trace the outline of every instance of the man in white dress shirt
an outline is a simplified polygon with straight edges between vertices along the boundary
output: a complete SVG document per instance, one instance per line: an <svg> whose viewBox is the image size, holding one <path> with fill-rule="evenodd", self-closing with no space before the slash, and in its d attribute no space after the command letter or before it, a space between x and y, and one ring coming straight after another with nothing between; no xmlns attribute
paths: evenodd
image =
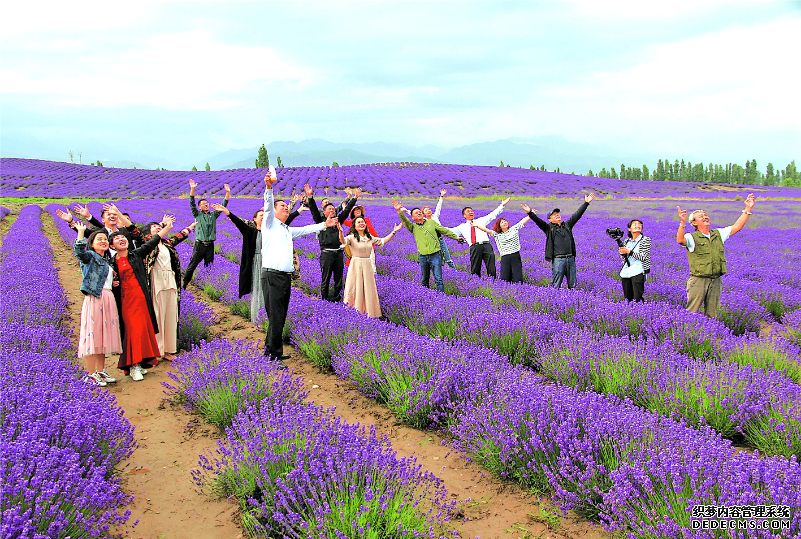
<svg viewBox="0 0 801 539"><path fill-rule="evenodd" d="M266 188L264 196L264 210L261 229L262 241L262 270L261 277L265 308L269 323L266 340L264 355L277 361L283 368L287 367L282 361L290 356L283 354L283 341L282 336L287 314L291 291L291 276L294 269L293 262L293 239L302 236L319 232L330 226L336 226L337 222L336 218L329 219L325 222L301 227L289 227L285 223L290 214L289 207L283 200L275 201L272 186L277 181L273 171L264 177Z"/></svg>
<svg viewBox="0 0 801 539"><path fill-rule="evenodd" d="M480 218L475 218L473 208L465 207L462 211L465 222L452 229L458 235L466 239L470 246L470 255L471 273L480 276L482 259L486 268L487 274L494 278L497 276L495 260L495 254L486 232L474 227L473 223L489 228L489 223L501 214L511 197L507 197L501 201L498 207L489 214Z"/></svg>

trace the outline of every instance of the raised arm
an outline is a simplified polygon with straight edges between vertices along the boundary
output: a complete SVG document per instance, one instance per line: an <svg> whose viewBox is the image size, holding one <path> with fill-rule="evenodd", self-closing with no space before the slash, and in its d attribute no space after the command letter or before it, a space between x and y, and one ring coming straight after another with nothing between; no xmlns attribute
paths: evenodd
<svg viewBox="0 0 801 539"><path fill-rule="evenodd" d="M677 206L678 213L680 218L680 222L677 230L676 239L677 243L685 247L687 243L685 236L685 227L687 219L687 211L682 209L680 206Z"/></svg>
<svg viewBox="0 0 801 539"><path fill-rule="evenodd" d="M595 197L595 193L591 193L583 197L585 201L573 215L569 218L567 222L571 227L575 225L579 220L582 216L588 207L590 203Z"/></svg>
<svg viewBox="0 0 801 539"><path fill-rule="evenodd" d="M534 210L525 204L521 204L521 207L527 215L543 232L547 234L549 229L548 223L540 218L536 214L536 210Z"/></svg>
<svg viewBox="0 0 801 539"><path fill-rule="evenodd" d="M91 255L86 251L87 241L84 236L87 228L85 225L77 220L76 221L73 226L78 231L78 236L73 247L73 251L76 257L81 261L87 263L91 260Z"/></svg>
<svg viewBox="0 0 801 539"><path fill-rule="evenodd" d="M275 181L268 172L264 178L265 187L264 202L264 210L262 222L262 230L272 227L275 216L273 185Z"/></svg>
<svg viewBox="0 0 801 539"><path fill-rule="evenodd" d="M231 194L231 190L230 185L226 183L227 184L224 184L225 195L223 205L227 207L227 204L230 199Z"/></svg>
<svg viewBox="0 0 801 539"><path fill-rule="evenodd" d="M512 198L508 197L503 199L499 206L489 214L483 217L473 220L474 224L478 220L478 223L485 226L491 221L500 215L504 210L506 205Z"/></svg>
<svg viewBox="0 0 801 539"><path fill-rule="evenodd" d="M401 229L403 225L399 223L394 226L394 227L392 232L386 236L380 239L381 244L383 245L385 244L393 238L397 232Z"/></svg>
<svg viewBox="0 0 801 539"><path fill-rule="evenodd" d="M358 198L361 193L361 189L357 188L353 193L353 195L347 202L343 210L339 213L338 218L338 222L343 223L347 219L354 206L355 206Z"/></svg>
<svg viewBox="0 0 801 539"><path fill-rule="evenodd" d="M393 202L393 206L400 218L402 223L409 231L413 233L413 224L409 218L403 213L403 209L401 202L396 199Z"/></svg>
<svg viewBox="0 0 801 539"><path fill-rule="evenodd" d="M436 205L435 210L433 213L432 218L438 221L440 216L444 199L444 195L448 192L443 188L440 192L440 196Z"/></svg>
<svg viewBox="0 0 801 539"><path fill-rule="evenodd" d="M531 220L529 216L527 215L521 219L517 224L515 224L513 228L518 228L518 229L525 225L525 223Z"/></svg>
<svg viewBox="0 0 801 539"><path fill-rule="evenodd" d="M182 230L178 233L169 238L170 244L174 247L187 239L188 239L190 232L196 227L196 222L193 222L192 224Z"/></svg>
<svg viewBox="0 0 801 539"><path fill-rule="evenodd" d="M190 209L193 217L197 218L199 212L198 211L195 199L195 191L197 184L192 178L189 182L190 190L189 197L190 205Z"/></svg>
<svg viewBox="0 0 801 539"><path fill-rule="evenodd" d="M741 215L733 225L732 224L730 235L733 235L740 231L746 224L751 214L751 212L755 204L755 198L753 194L749 194L745 201L745 208Z"/></svg>

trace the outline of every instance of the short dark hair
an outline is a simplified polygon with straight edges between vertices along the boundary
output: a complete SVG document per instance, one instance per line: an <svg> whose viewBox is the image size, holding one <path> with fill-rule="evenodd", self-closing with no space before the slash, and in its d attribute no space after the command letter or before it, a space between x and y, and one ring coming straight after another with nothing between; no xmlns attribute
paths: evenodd
<svg viewBox="0 0 801 539"><path fill-rule="evenodd" d="M86 249L94 251L92 247L94 240L99 234L106 235L107 239L109 235L105 228L100 228L95 230L88 236Z"/></svg>
<svg viewBox="0 0 801 539"><path fill-rule="evenodd" d="M467 206L462 209L462 213L463 217L465 213L468 209L472 210L474 208Z"/></svg>
<svg viewBox="0 0 801 539"><path fill-rule="evenodd" d="M127 240L127 235L122 230L118 230L113 232L108 236L109 243L112 244L113 240L118 236L122 236L126 238Z"/></svg>
<svg viewBox="0 0 801 539"><path fill-rule="evenodd" d="M259 209L255 211L253 215L253 219L255 219L257 216L259 212L263 212L264 210L263 208L259 208Z"/></svg>
<svg viewBox="0 0 801 539"><path fill-rule="evenodd" d="M153 221L148 223L144 226L145 232L144 236L150 236L152 235L152 231L151 227L154 225L159 225L163 226L161 222L160 222Z"/></svg>
<svg viewBox="0 0 801 539"><path fill-rule="evenodd" d="M411 209L410 214L410 215L414 213L417 210L423 211L418 207L415 207Z"/></svg>
<svg viewBox="0 0 801 539"><path fill-rule="evenodd" d="M629 230L634 222L639 222L644 229L644 226L643 221L639 219L635 218L629 221L626 228ZM627 233L629 238L633 237L632 236L630 229Z"/></svg>
<svg viewBox="0 0 801 539"><path fill-rule="evenodd" d="M200 198L197 202L198 205L204 201L208 202L208 199L204 198Z"/></svg>
<svg viewBox="0 0 801 539"><path fill-rule="evenodd" d="M509 221L504 218L498 218L495 222L492 227L493 231L497 233L501 233L503 232L500 225L501 221Z"/></svg>
<svg viewBox="0 0 801 539"><path fill-rule="evenodd" d="M329 202L329 203L322 205L324 206L322 208L324 213L328 206L330 206L336 208L333 204Z"/></svg>

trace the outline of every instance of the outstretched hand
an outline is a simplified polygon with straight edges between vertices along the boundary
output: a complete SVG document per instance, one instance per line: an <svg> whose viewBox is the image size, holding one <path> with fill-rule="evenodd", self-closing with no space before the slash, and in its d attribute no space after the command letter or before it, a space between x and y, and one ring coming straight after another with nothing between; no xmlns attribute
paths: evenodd
<svg viewBox="0 0 801 539"><path fill-rule="evenodd" d="M746 211L751 211L753 208L755 204L755 198L753 194L749 194L747 198L745 200L745 205Z"/></svg>
<svg viewBox="0 0 801 539"><path fill-rule="evenodd" d="M267 188L267 189L271 189L273 185L273 184L277 182L277 179L273 179L270 173L269 172L265 175L264 180L264 182Z"/></svg>
<svg viewBox="0 0 801 539"><path fill-rule="evenodd" d="M197 184L194 179L190 179L189 181L189 185L190 189L194 189L196 188Z"/></svg>
<svg viewBox="0 0 801 539"><path fill-rule="evenodd" d="M396 233L403 227L402 223L399 223L395 225L393 229L393 232Z"/></svg>
<svg viewBox="0 0 801 539"><path fill-rule="evenodd" d="M353 198L358 198L362 193L362 189L359 187L352 191L352 194Z"/></svg>
<svg viewBox="0 0 801 539"><path fill-rule="evenodd" d="M440 196L443 197L444 197L447 191L445 188L442 188L440 191Z"/></svg>
<svg viewBox="0 0 801 539"><path fill-rule="evenodd" d="M209 206L216 211L224 213L226 215L230 215L230 211L226 207L222 205L217 203L214 203Z"/></svg>
<svg viewBox="0 0 801 539"><path fill-rule="evenodd" d="M586 203L589 203L593 201L595 197L595 193L591 193L584 196L584 199Z"/></svg>
<svg viewBox="0 0 801 539"><path fill-rule="evenodd" d="M225 185L224 183L224 190L227 192L225 193L230 193L231 189L230 185L226 183Z"/></svg>
<svg viewBox="0 0 801 539"><path fill-rule="evenodd" d="M507 197L501 201L501 203L504 207L511 199L511 197Z"/></svg>
<svg viewBox="0 0 801 539"><path fill-rule="evenodd" d="M304 192L307 198L313 198L313 190L309 185L307 182L304 186Z"/></svg>
<svg viewBox="0 0 801 539"><path fill-rule="evenodd" d="M78 204L77 204L73 207L73 211L79 215L80 215L85 218L89 219L91 216L90 212L87 205L82 206Z"/></svg>
<svg viewBox="0 0 801 539"><path fill-rule="evenodd" d="M73 217L69 210L65 212L60 209L57 209L56 212L57 216L66 222L69 223L73 221Z"/></svg>
<svg viewBox="0 0 801 539"><path fill-rule="evenodd" d="M76 230L80 233L80 232L84 232L87 230L87 226L79 220L75 220L74 226Z"/></svg>
<svg viewBox="0 0 801 539"><path fill-rule="evenodd" d="M173 226L176 221L176 217L168 214L169 215L164 215L162 222L163 223L165 228L169 228Z"/></svg>
<svg viewBox="0 0 801 539"><path fill-rule="evenodd" d="M677 206L678 213L681 221L682 223L686 223L688 214L687 210L683 210L680 206Z"/></svg>
<svg viewBox="0 0 801 539"><path fill-rule="evenodd" d="M338 219L336 217L332 217L330 218L329 218L325 221L326 225L326 227L334 227L340 224Z"/></svg>
<svg viewBox="0 0 801 539"><path fill-rule="evenodd" d="M521 204L521 209L528 214L529 213L531 212L531 208L526 204Z"/></svg>
<svg viewBox="0 0 801 539"><path fill-rule="evenodd" d="M392 203L394 209L399 213L401 212L403 207L401 202L397 199L394 199Z"/></svg>

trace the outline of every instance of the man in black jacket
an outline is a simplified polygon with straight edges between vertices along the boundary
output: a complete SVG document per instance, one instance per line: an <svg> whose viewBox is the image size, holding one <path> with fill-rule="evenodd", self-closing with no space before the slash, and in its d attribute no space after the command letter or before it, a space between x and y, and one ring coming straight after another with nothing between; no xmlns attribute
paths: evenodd
<svg viewBox="0 0 801 539"><path fill-rule="evenodd" d="M572 229L581 217L595 197L594 192L584 196L585 201L575 213L564 223L561 218L560 209L555 207L549 215L547 222L538 217L529 207L524 205L523 208L529 216L546 235L545 260L552 262L552 280L551 287L560 288L564 277L568 277L568 288L574 288L577 280L576 261L575 263L576 249Z"/></svg>
<svg viewBox="0 0 801 539"><path fill-rule="evenodd" d="M317 235L321 250L320 261L322 277L321 286L321 299L332 301L342 301L341 295L343 288L344 256L339 238L339 229L335 226L330 226ZM353 191L353 195L347 202L344 208L337 216L336 207L330 202L323 207L323 215L320 214L313 196L313 189L307 184L304 188L314 223L323 223L328 219L336 216L340 224L344 223L356 203L361 191L360 187ZM330 281L332 276L334 280L333 297L329 296Z"/></svg>

